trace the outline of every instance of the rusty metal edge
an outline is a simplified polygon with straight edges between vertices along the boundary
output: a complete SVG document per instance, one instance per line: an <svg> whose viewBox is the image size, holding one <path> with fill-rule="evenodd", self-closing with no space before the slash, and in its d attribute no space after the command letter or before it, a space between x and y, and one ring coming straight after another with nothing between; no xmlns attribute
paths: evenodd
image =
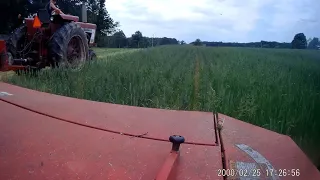
<svg viewBox="0 0 320 180"><path fill-rule="evenodd" d="M219 142L217 143L219 143L221 148L222 168L226 170L227 169L229 168L228 163L227 164L228 160L228 159L226 155L224 147L223 138L221 132L222 129L218 128L218 126L216 126L216 131L218 131L217 136L219 138L217 138ZM216 113L215 111L214 115L217 125L218 123L219 119L217 111ZM223 176L223 179L226 180L227 180L227 176Z"/></svg>

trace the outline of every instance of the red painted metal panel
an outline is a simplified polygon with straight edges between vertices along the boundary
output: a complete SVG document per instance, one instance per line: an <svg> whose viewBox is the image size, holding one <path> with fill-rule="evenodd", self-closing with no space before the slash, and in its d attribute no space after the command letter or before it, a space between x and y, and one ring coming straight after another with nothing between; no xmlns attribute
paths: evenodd
<svg viewBox="0 0 320 180"><path fill-rule="evenodd" d="M257 169L260 169L260 174L259 178L264 179L305 179L320 179L320 173L299 147L294 142L290 137L273 132L232 118L221 114L219 114L219 118L224 119L224 122L222 132L223 145L225 150L227 169L229 170L233 168L237 163L240 168L250 165L254 165L257 167L248 171L255 172L256 176L258 176ZM268 170L267 165L273 165L274 170ZM239 168L235 171L239 172ZM275 170L277 170L277 177ZM241 169L242 173L245 172ZM271 175L272 172L273 178Z"/></svg>
<svg viewBox="0 0 320 180"><path fill-rule="evenodd" d="M102 173L101 179L105 179L112 175L111 179L139 179L143 174L142 179L154 179L161 169L168 169L165 161L169 154L172 145L167 140L170 135L177 134L184 136L189 143L206 144L206 146L200 145L182 144L181 153L171 171L169 179L222 179L222 155L225 159L225 164L226 171L235 170L243 175L255 172L255 179L320 179L320 175L317 169L293 141L289 137L219 114L219 118L225 119L221 134L222 142L215 135L213 118L211 113L175 111L133 107L88 101L53 95L26 89L0 82L0 90L12 94L5 96L0 96L0 132L0 172L6 172L6 174L0 174L0 179L5 179L13 174L17 174L24 178L36 171L27 169L38 167L36 175L33 179L42 179L45 174L53 178L57 178L54 173L58 172L61 178L74 179L78 177L100 179L97 175ZM267 171L271 166L283 176L271 176L271 170ZM50 164L48 168L43 171L43 159ZM146 137L133 137L127 135L136 135L145 134L147 131ZM114 169L110 169L108 161L112 161ZM238 176L229 179L243 179ZM98 154L102 156L101 160L97 158ZM223 153L221 156L221 148L218 144L222 146ZM78 172L78 176L73 175Z"/></svg>
<svg viewBox="0 0 320 180"><path fill-rule="evenodd" d="M23 109L0 100L0 112L1 116L0 123L0 179L31 179L35 180L52 179L88 179L103 180L108 179L131 180L150 180L155 178L165 161L171 149L171 143L134 137L101 131L74 124L61 121ZM182 144L180 150L180 155L174 168L171 178L179 180L192 179L223 179L216 175L216 170L222 168L220 152L220 147L198 145Z"/></svg>
<svg viewBox="0 0 320 180"><path fill-rule="evenodd" d="M0 40L0 71L4 71L8 68L5 67L8 65L8 57L6 47L5 41L4 40Z"/></svg>
<svg viewBox="0 0 320 180"><path fill-rule="evenodd" d="M147 138L162 139L160 140L168 141L168 136L176 134L186 137L186 143L190 143L205 144L214 146L216 139L214 128L213 116L212 113L197 112L179 111L168 110L127 106L105 103L83 100L50 94L31 90L11 85L4 83L0 83L1 90L15 95L0 97L2 99L30 109L36 111L52 116L77 123L81 123L87 125L106 129L110 131L137 136L142 135Z"/></svg>
<svg viewBox="0 0 320 180"><path fill-rule="evenodd" d="M5 41L4 40L0 40L0 52L6 52L5 49L6 51Z"/></svg>

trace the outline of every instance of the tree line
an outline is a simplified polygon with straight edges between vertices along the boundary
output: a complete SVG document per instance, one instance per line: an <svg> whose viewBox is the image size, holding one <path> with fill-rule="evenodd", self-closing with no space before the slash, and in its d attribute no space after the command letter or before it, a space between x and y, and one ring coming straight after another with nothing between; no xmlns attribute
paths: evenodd
<svg viewBox="0 0 320 180"><path fill-rule="evenodd" d="M115 33L108 36L105 36L99 46L103 47L114 48L144 48L157 46L162 45L183 45L188 44L182 40L180 41L175 38L161 37L163 38L155 37L146 37L141 34L143 32L137 31L129 37L126 37L125 33L121 30L117 30ZM270 48L293 49L320 49L320 43L319 38L315 37L313 39L309 38L307 41L305 34L301 33L296 34L291 42L262 41L258 42L250 42L246 43L230 42L201 41L199 38L189 44L191 45L200 46L227 47L240 47L263 48Z"/></svg>
<svg viewBox="0 0 320 180"><path fill-rule="evenodd" d="M296 34L291 42L292 43L284 42L269 41L251 42L246 43L230 42L215 42L201 41L200 39L196 39L196 40L190 43L191 44L197 46L201 46L230 47L242 47L263 48L274 48L295 49L320 49L320 43L319 38L315 37L311 39L310 37L307 41L305 34L304 36L304 33L299 33L297 34Z"/></svg>
<svg viewBox="0 0 320 180"><path fill-rule="evenodd" d="M163 37L144 37L141 31L137 31L127 38L125 34L119 27L120 23L113 20L110 16L105 6L105 0L58 0L58 7L65 13L81 17L81 4L85 4L87 6L88 22L93 23L97 25L97 29L96 42L99 47L118 48L144 48L162 45L183 45L188 43L182 40L180 41L175 38ZM50 0L0 0L0 34L9 34L11 31L19 26L18 15L20 14L24 17L37 12L40 9L44 9L45 6ZM287 42L265 41L244 43L232 42L216 42L202 41L198 39L188 44L192 45L199 46L232 47L245 47L268 48L282 48L305 49L319 49L320 45L319 38L307 39L303 33L297 33L291 42Z"/></svg>
<svg viewBox="0 0 320 180"><path fill-rule="evenodd" d="M98 45L102 47L117 48L144 48L157 46L162 45L177 45L181 43L176 39L174 38L161 37L163 38L153 37L146 37L142 35L142 32L138 31L137 31L129 37L126 37L126 36L122 30L118 30L113 34L109 36L105 36L103 39L103 43L102 43Z"/></svg>

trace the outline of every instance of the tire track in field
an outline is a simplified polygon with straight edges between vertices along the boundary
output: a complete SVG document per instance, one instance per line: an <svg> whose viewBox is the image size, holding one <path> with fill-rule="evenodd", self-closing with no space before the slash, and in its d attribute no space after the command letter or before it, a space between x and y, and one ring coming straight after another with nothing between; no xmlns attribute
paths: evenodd
<svg viewBox="0 0 320 180"><path fill-rule="evenodd" d="M196 58L195 56L194 78L193 77L194 83L193 100L192 109L195 110L198 108L199 96L199 88L200 72L200 62L199 57L197 52Z"/></svg>

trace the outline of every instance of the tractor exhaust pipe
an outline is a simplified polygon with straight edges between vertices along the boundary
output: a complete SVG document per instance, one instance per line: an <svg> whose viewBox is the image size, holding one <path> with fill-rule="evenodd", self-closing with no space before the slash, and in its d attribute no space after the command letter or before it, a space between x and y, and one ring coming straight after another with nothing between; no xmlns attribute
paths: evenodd
<svg viewBox="0 0 320 180"><path fill-rule="evenodd" d="M81 14L82 22L85 22L86 24L87 20L87 8L85 4L83 3L81 6Z"/></svg>

